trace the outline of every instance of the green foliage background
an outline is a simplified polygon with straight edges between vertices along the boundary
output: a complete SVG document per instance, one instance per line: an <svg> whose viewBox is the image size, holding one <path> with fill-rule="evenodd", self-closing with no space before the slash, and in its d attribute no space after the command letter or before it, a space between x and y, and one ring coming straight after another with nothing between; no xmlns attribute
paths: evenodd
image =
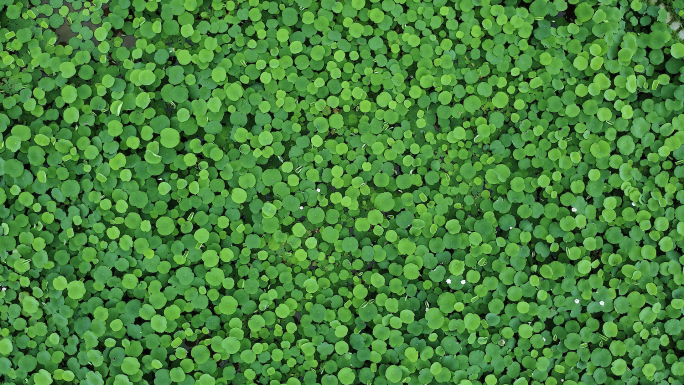
<svg viewBox="0 0 684 385"><path fill-rule="evenodd" d="M0 0L0 384L164 385L267 384L271 385L516 384L682 384L684 380L684 257L684 165L684 47L670 31L665 10L640 0L433 0L293 0L272 1L146 0L79 1Z"/></svg>

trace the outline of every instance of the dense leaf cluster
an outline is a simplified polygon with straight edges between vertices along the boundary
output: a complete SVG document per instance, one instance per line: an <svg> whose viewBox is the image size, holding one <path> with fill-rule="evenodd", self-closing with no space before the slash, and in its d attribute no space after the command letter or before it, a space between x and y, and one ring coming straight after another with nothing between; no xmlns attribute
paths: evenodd
<svg viewBox="0 0 684 385"><path fill-rule="evenodd" d="M667 9L641 0L227 0L0 1L0 383L36 385L225 385L232 384L305 385L684 384L684 185L684 48L668 24Z"/></svg>

